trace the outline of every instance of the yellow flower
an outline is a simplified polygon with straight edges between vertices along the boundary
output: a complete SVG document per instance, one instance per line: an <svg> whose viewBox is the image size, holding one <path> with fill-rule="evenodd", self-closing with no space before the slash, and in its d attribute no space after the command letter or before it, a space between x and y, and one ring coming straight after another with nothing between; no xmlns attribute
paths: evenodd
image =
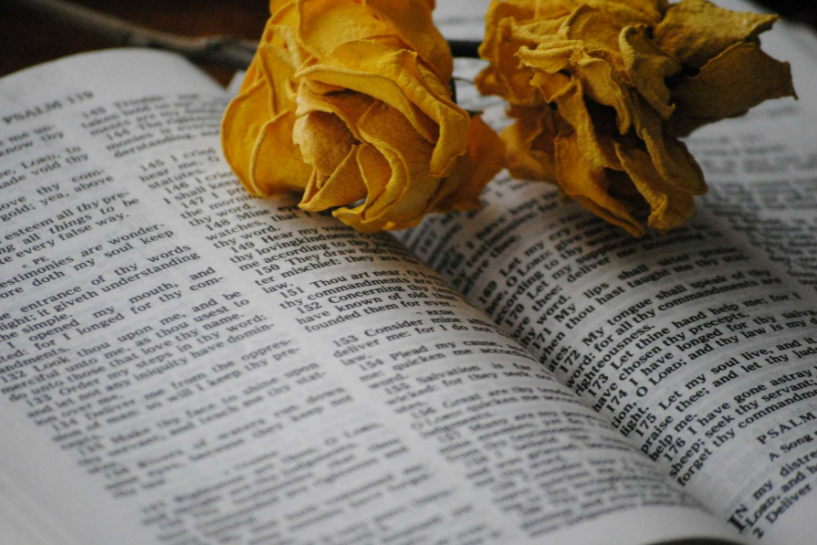
<svg viewBox="0 0 817 545"><path fill-rule="evenodd" d="M502 134L508 146L507 166L514 177L556 181L561 190L599 216L639 237L646 231L642 219L648 217L648 226L662 231L680 226L694 211L694 197L707 191L702 171L679 138L687 135L694 129L725 118L739 116L766 99L795 96L789 65L773 59L761 51L758 35L772 27L777 16L738 13L719 8L704 0L685 0L673 5L664 0L494 0L486 17L486 37L479 54L492 64L476 80L482 93L500 95L511 103L509 115L518 120Z"/></svg>
<svg viewBox="0 0 817 545"><path fill-rule="evenodd" d="M334 216L363 232L400 229L416 225L426 213L478 208L480 191L501 169L504 147L498 136L478 117L472 118L451 100L452 57L447 44L432 22L433 0L271 0L271 14L256 55L239 94L228 107L222 125L222 144L226 157L239 179L251 193L262 196L291 191L303 192L300 208L311 212L335 208Z"/></svg>

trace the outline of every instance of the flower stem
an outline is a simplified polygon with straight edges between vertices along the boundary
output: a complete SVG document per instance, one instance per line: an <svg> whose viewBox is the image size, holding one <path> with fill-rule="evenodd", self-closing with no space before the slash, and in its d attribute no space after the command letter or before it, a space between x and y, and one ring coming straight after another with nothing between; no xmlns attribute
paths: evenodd
<svg viewBox="0 0 817 545"><path fill-rule="evenodd" d="M214 37L192 38L155 30L130 23L119 18L61 0L10 0L11 2L36 12L48 19L98 36L118 46L145 47L176 52L195 62L223 67L230 69L246 69L252 60L257 46L256 42L225 37Z"/></svg>
<svg viewBox="0 0 817 545"><path fill-rule="evenodd" d="M459 40L447 40L454 58L472 58L476 59L480 58L478 52L481 42L477 41Z"/></svg>
<svg viewBox="0 0 817 545"><path fill-rule="evenodd" d="M197 63L235 70L242 70L247 68L251 62L258 44L254 41L220 36L193 38L155 30L128 22L122 19L62 0L7 0L12 3L38 13L43 17L88 33L94 34L116 45L126 47L145 47L175 52L180 54ZM456 40L449 40L453 57L478 58L479 42Z"/></svg>

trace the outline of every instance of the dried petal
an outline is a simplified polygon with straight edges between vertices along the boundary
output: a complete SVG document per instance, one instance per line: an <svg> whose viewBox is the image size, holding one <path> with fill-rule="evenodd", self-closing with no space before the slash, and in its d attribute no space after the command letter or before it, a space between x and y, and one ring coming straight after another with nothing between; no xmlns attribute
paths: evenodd
<svg viewBox="0 0 817 545"><path fill-rule="evenodd" d="M346 156L322 184L316 170L305 192L299 207L304 210L311 211L319 211L352 203L365 198L367 191L358 162L358 156L362 148L359 144L351 148Z"/></svg>
<svg viewBox="0 0 817 545"><path fill-rule="evenodd" d="M448 180L435 197L430 207L431 211L443 212L451 210L470 210L479 208L481 204L479 198L484 188L503 168L505 156L505 145L496 133L484 122L480 116L475 116L472 121L469 133L469 142L466 160L458 162Z"/></svg>
<svg viewBox="0 0 817 545"><path fill-rule="evenodd" d="M595 169L586 161L578 138L575 132L569 133L560 133L555 140L555 149L557 178L560 182L560 188L569 196L574 198L581 204L607 221L625 229L634 236L643 236L644 228L632 216L625 206L609 195L609 181L603 170Z"/></svg>
<svg viewBox="0 0 817 545"><path fill-rule="evenodd" d="M308 83L303 81L297 97L296 116L301 117L313 112L324 112L334 114L344 121L347 128L357 140L362 140L356 125L358 120L368 109L375 100L370 96L346 90L335 91L323 94L315 92Z"/></svg>
<svg viewBox="0 0 817 545"><path fill-rule="evenodd" d="M618 38L623 25L605 15L603 11L586 4L580 4L562 24L557 35L566 40L581 40L588 47L601 47L613 51L618 51Z"/></svg>
<svg viewBox="0 0 817 545"><path fill-rule="evenodd" d="M396 33L393 27L387 22L372 16L372 13L364 3L332 0L297 0L299 14L298 39L308 51L322 61L331 56L336 47L352 41L363 40Z"/></svg>
<svg viewBox="0 0 817 545"><path fill-rule="evenodd" d="M721 8L705 0L685 0L670 6L665 17L655 29L655 41L660 48L677 58L685 65L695 68L701 68L711 59L717 56L730 47L741 42L754 41L761 33L770 29L777 20L778 16L749 13L740 13Z"/></svg>
<svg viewBox="0 0 817 545"><path fill-rule="evenodd" d="M531 19L534 15L534 1L528 2L492 2L486 15L486 36L479 50L480 57L490 61L491 65L478 76L475 83L482 93L512 97L515 104L536 104L541 102L541 98L537 96L536 91L528 84L534 72L527 68L520 68L516 55L520 47L537 45L527 39L527 30L515 37L515 29L519 26L519 22ZM556 24L554 31L559 28Z"/></svg>
<svg viewBox="0 0 817 545"><path fill-rule="evenodd" d="M651 24L657 24L661 19L666 9L666 1L659 0L576 0L576 4L584 4L598 9L604 13L607 17L623 25L636 23Z"/></svg>
<svg viewBox="0 0 817 545"><path fill-rule="evenodd" d="M680 133L684 135L701 126L721 119L744 115L751 108L769 99L796 96L792 81L790 64L775 60L762 51L756 43L737 43L707 63L697 76L685 80L672 91L679 107L678 116L672 120Z"/></svg>
<svg viewBox="0 0 817 545"><path fill-rule="evenodd" d="M556 131L553 110L549 108L534 108L512 107L509 115L518 121L504 130L501 135L507 146L506 166L512 177L542 180L552 179L555 175L555 157L554 142Z"/></svg>
<svg viewBox="0 0 817 545"><path fill-rule="evenodd" d="M667 231L680 226L693 214L695 208L693 194L678 190L665 183L655 167L648 153L636 146L616 143L616 150L622 165L639 192L653 209L648 222L649 227L662 231Z"/></svg>
<svg viewBox="0 0 817 545"><path fill-rule="evenodd" d="M257 80L230 103L225 113L222 121L221 136L222 146L225 157L239 180L247 190L255 195L265 194L262 189L254 185L251 179L250 166L252 155L256 141L273 114L270 110L271 100L271 91L262 78Z"/></svg>
<svg viewBox="0 0 817 545"><path fill-rule="evenodd" d="M557 97L556 102L561 117L573 128L582 153L584 162L593 170L606 168L621 169L609 134L597 133L596 126L585 101L583 85L580 79L574 79L572 84L568 91Z"/></svg>
<svg viewBox="0 0 817 545"><path fill-rule="evenodd" d="M424 60L428 65L432 67L436 75L440 80L447 81L452 77L453 63L449 47L445 39L433 23L431 13L434 8L434 0L367 0L366 5L378 15L389 21L391 25L402 40Z"/></svg>
<svg viewBox="0 0 817 545"><path fill-rule="evenodd" d="M248 189L254 194L260 196L267 196L272 194L304 189L312 169L304 162L302 154L291 138L295 117L292 112L288 111L282 113L266 124L257 139L251 155L250 166L250 181Z"/></svg>
<svg viewBox="0 0 817 545"><path fill-rule="evenodd" d="M648 27L641 25L624 27L620 35L620 47L626 71L635 88L641 95L659 114L663 119L667 119L673 114L675 107L670 104L671 94L665 79L678 73L682 70L681 62L667 54L657 47L648 36Z"/></svg>
<svg viewBox="0 0 817 545"><path fill-rule="evenodd" d="M298 118L291 133L293 142L299 146L305 161L313 167L319 176L328 177L334 172L349 154L357 141L342 119L333 114L322 112L312 112Z"/></svg>
<svg viewBox="0 0 817 545"><path fill-rule="evenodd" d="M430 85L418 64L417 54L404 50L394 50L375 42L366 41L349 43L335 50L335 65L319 65L302 70L296 77L323 82L367 94L392 106L410 120L414 130L436 146L431 161L431 172L437 176L445 176L460 155L465 153L467 146L467 137L470 120L467 113L447 98L440 96L440 86Z"/></svg>
<svg viewBox="0 0 817 545"><path fill-rule="evenodd" d="M675 188L695 195L703 195L706 191L706 186L701 168L689 152L686 145L669 132L669 128L665 127L659 115L642 101L638 100L638 105L634 111L636 134L645 144L655 167L662 179Z"/></svg>

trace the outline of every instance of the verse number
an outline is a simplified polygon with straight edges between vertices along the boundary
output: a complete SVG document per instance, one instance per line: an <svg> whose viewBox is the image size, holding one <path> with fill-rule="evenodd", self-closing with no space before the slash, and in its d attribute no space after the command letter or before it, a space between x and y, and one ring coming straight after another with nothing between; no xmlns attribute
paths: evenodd
<svg viewBox="0 0 817 545"><path fill-rule="evenodd" d="M333 341L336 346L341 347L358 341L358 338L354 335L349 335Z"/></svg>

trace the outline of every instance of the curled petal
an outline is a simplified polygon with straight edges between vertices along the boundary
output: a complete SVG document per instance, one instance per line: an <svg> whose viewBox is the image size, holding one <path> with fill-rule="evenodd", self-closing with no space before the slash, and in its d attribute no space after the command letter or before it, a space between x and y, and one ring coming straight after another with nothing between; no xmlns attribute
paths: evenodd
<svg viewBox="0 0 817 545"><path fill-rule="evenodd" d="M555 19L560 17L569 15L575 8L577 3L575 0L550 0L548 1L534 0L532 1L515 1L514 4L531 5L534 11L534 15L536 19Z"/></svg>
<svg viewBox="0 0 817 545"><path fill-rule="evenodd" d="M599 104L616 109L617 127L620 134L628 133L632 125L632 114L633 104L625 82L623 78L610 62L601 58L586 56L582 56L575 61L574 68L576 76L582 81L585 91L590 98Z"/></svg>
<svg viewBox="0 0 817 545"><path fill-rule="evenodd" d="M447 212L453 210L470 210L480 208L480 195L487 184L502 170L505 156L505 145L496 133L482 120L481 116L474 116L472 121L469 133L469 143L467 152L457 163L449 177L445 181L430 205L430 210L436 212Z"/></svg>
<svg viewBox="0 0 817 545"><path fill-rule="evenodd" d="M300 149L305 161L314 168L319 177L329 177L349 154L356 142L354 135L350 132L343 120L333 114L322 112L312 112L299 118L295 121L292 133L292 140Z"/></svg>
<svg viewBox="0 0 817 545"><path fill-rule="evenodd" d="M344 121L347 128L357 140L362 140L357 127L357 123L360 118L368 109L375 100L370 96L342 89L327 93L317 93L305 81L298 92L296 116L304 116L314 112L324 112L334 114Z"/></svg>
<svg viewBox="0 0 817 545"><path fill-rule="evenodd" d="M299 13L298 36L299 42L311 53L321 61L325 61L337 47L349 42L367 39L396 33L394 28L387 22L378 17L373 17L371 11L364 3L332 0L298 0L297 4Z"/></svg>
<svg viewBox="0 0 817 545"><path fill-rule="evenodd" d="M287 6L295 4L296 0L270 0L269 5L269 12L274 16L278 11Z"/></svg>
<svg viewBox="0 0 817 545"><path fill-rule="evenodd" d="M587 106L584 95L584 87L580 80L574 79L570 88L556 99L560 116L570 125L574 131L582 153L584 162L592 169L612 168L617 170L621 168L614 150L609 132L596 130L596 122L602 121L602 116L596 116L595 122Z"/></svg>
<svg viewBox="0 0 817 545"><path fill-rule="evenodd" d="M363 145L357 157L358 165L366 190L366 199L364 203L354 208L343 207L336 209L333 213L334 217L362 232L373 233L387 228L389 223L387 219L366 217L366 212L371 205L384 192L387 185L393 178L391 166L384 156L372 146Z"/></svg>
<svg viewBox="0 0 817 545"><path fill-rule="evenodd" d="M517 121L502 132L502 138L505 142L507 147L506 167L511 175L516 178L542 180L553 180L555 176L555 158L554 141L556 134L554 114L552 108L534 108L512 107L508 115Z"/></svg>
<svg viewBox="0 0 817 545"><path fill-rule="evenodd" d="M546 72L538 72L533 76L530 85L538 90L548 103L555 103L558 98L570 91L573 84L571 77L561 73L550 74ZM522 107L525 105L518 105Z"/></svg>
<svg viewBox="0 0 817 545"><path fill-rule="evenodd" d="M536 43L528 38L533 29L519 32L520 23L534 17L535 0L529 2L492 2L486 15L486 36L479 50L480 57L491 62L490 66L480 73L475 82L480 92L487 94L495 94L507 97L517 104L534 104L541 103L541 99L529 84L533 71L525 67L520 67L516 54L522 46L536 47ZM556 31L560 22L550 29ZM570 10L566 9L564 15L570 14Z"/></svg>
<svg viewBox="0 0 817 545"><path fill-rule="evenodd" d="M635 88L641 95L659 114L664 119L669 119L675 109L671 103L671 93L666 84L666 78L674 75L682 70L682 65L678 60L660 50L648 37L648 27L642 25L625 27L620 34L620 46L626 71Z"/></svg>
<svg viewBox="0 0 817 545"><path fill-rule="evenodd" d="M271 91L262 78L256 81L229 103L222 120L221 135L222 147L225 157L239 180L247 190L256 195L262 194L260 190L252 184L250 169L252 153L258 138L265 126L272 116L270 109L271 101Z"/></svg>
<svg viewBox="0 0 817 545"><path fill-rule="evenodd" d="M656 24L660 21L667 8L667 1L661 0L576 0L576 4L585 4L599 10L609 18L624 25L633 23Z"/></svg>
<svg viewBox="0 0 817 545"><path fill-rule="evenodd" d="M429 162L433 149L428 143L410 131L410 127L403 116L396 110L384 104L375 103L360 120L360 129L365 141L377 149L387 160L392 172L391 178L379 196L367 208L365 212L366 219L373 220L387 219L397 225L407 225L419 220L426 211L439 183L439 178L431 174Z"/></svg>
<svg viewBox="0 0 817 545"><path fill-rule="evenodd" d="M616 109L618 131L623 134L630 130L632 123L631 111L633 107L626 83L615 66L621 63L619 53L610 51L588 48L584 42L575 40L563 40L541 45L535 50L522 48L518 55L523 64L542 71L534 75L530 83L534 87L538 87L547 102L552 102L565 92L570 80L563 72L572 73L572 80L580 80L585 94L598 103Z"/></svg>
<svg viewBox="0 0 817 545"><path fill-rule="evenodd" d="M299 207L304 210L311 211L320 211L353 203L365 197L367 190L360 169L358 159L360 153L363 148L360 144L351 148L346 156L328 178L323 178L315 172L306 189Z"/></svg>
<svg viewBox="0 0 817 545"><path fill-rule="evenodd" d="M697 76L684 80L672 92L679 105L678 116L673 119L679 133L684 135L701 126L721 119L743 115L751 108L769 99L796 96L792 81L791 68L789 64L774 59L762 51L756 43L737 43L707 63Z"/></svg>
<svg viewBox="0 0 817 545"><path fill-rule="evenodd" d="M449 47L445 39L432 21L431 12L434 8L434 2L427 0L366 0L366 5L372 10L390 23L393 29L410 48L418 53L421 58L432 67L437 77L444 81L448 81L451 77L453 72L453 63Z"/></svg>
<svg viewBox="0 0 817 545"><path fill-rule="evenodd" d="M557 34L565 40L580 40L591 47L595 46L605 48L612 51L617 51L619 46L618 37L623 25L615 20L608 17L599 9L586 4L580 4L562 24Z"/></svg>
<svg viewBox="0 0 817 545"><path fill-rule="evenodd" d="M648 203L652 210L648 223L649 227L662 231L666 231L679 227L693 214L695 208L693 194L676 189L665 183L655 167L648 153L636 146L630 146L616 143L616 151L623 167L638 191Z"/></svg>
<svg viewBox="0 0 817 545"><path fill-rule="evenodd" d="M296 91L293 79L295 69L288 54L283 48L273 45L263 45L259 47L260 53L259 71L266 82L270 92L270 111L275 115L294 108Z"/></svg>
<svg viewBox="0 0 817 545"><path fill-rule="evenodd" d="M778 17L773 15L734 12L717 6L705 0L684 0L670 6L665 17L655 29L655 41L660 48L676 57L683 63L694 68L701 68L710 60L737 43L756 40L759 34L772 28Z"/></svg>
<svg viewBox="0 0 817 545"><path fill-rule="evenodd" d="M250 178L248 190L258 196L264 196L291 191L304 190L312 172L312 168L304 162L300 150L293 142L291 137L296 116L291 112L287 111L274 118L264 126L253 148L250 164Z"/></svg>
<svg viewBox="0 0 817 545"><path fill-rule="evenodd" d="M513 39L521 43L533 45L544 43L548 43L558 38L558 33L569 16L566 16L551 20L535 21L527 23L520 24L512 20L508 22Z"/></svg>
<svg viewBox="0 0 817 545"><path fill-rule="evenodd" d="M559 133L555 140L556 175L559 186L566 195L574 198L581 204L607 221L623 228L634 236L644 236L644 227L631 215L626 206L612 197L609 193L609 187L610 183L603 169L595 169L585 161L576 133Z"/></svg>
<svg viewBox="0 0 817 545"><path fill-rule="evenodd" d="M645 144L655 167L663 180L670 185L682 191L695 195L703 195L707 190L702 170L688 150L685 144L668 132L668 128L664 126L659 115L639 99L635 117L636 134Z"/></svg>

